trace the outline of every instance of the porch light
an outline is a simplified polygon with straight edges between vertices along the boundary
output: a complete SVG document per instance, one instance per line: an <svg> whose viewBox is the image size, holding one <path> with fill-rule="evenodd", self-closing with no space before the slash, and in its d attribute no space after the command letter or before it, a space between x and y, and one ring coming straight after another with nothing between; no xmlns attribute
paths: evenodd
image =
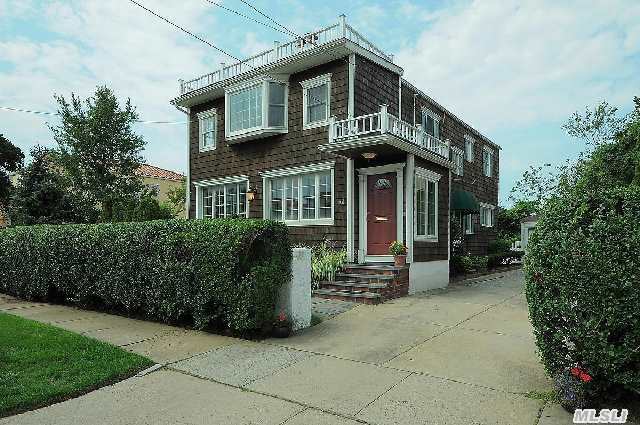
<svg viewBox="0 0 640 425"><path fill-rule="evenodd" d="M257 190L255 187L251 188L251 187L247 190L246 194L246 198L248 202L254 201L257 194Z"/></svg>
<svg viewBox="0 0 640 425"><path fill-rule="evenodd" d="M377 156L377 153L373 152L363 152L362 155L362 157L368 160L372 160L373 159Z"/></svg>

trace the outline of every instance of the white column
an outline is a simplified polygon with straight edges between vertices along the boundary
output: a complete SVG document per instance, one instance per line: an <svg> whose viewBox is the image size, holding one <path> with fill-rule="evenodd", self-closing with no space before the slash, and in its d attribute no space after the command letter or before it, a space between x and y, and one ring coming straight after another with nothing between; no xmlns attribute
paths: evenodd
<svg viewBox="0 0 640 425"><path fill-rule="evenodd" d="M338 19L340 32L342 38L346 38L346 15L342 14L340 14Z"/></svg>
<svg viewBox="0 0 640 425"><path fill-rule="evenodd" d="M366 188L367 176L361 173L359 176L359 238L358 261L360 264L365 262L367 239L366 235L367 231L366 218L367 214L366 195L367 186Z"/></svg>
<svg viewBox="0 0 640 425"><path fill-rule="evenodd" d="M190 151L191 147L190 136L190 125L191 121L190 116L190 109L186 107L186 111L187 125L186 124L187 132L187 162L186 185L185 208L186 218L189 219L190 217L190 193L191 188L190 169Z"/></svg>
<svg viewBox="0 0 640 425"><path fill-rule="evenodd" d="M196 207L195 205L196 213L196 219L200 219L203 218L202 201L202 187L198 186L195 187L196 191Z"/></svg>
<svg viewBox="0 0 640 425"><path fill-rule="evenodd" d="M348 157L346 167L346 174L347 172L346 181L347 215L346 219L347 243L347 262L354 262L354 184L354 160Z"/></svg>
<svg viewBox="0 0 640 425"><path fill-rule="evenodd" d="M414 154L408 154L407 158L406 181L406 214L405 221L406 241L406 245L408 249L407 262L413 262L413 246L414 226L413 222L414 212L414 181L415 159Z"/></svg>
<svg viewBox="0 0 640 425"><path fill-rule="evenodd" d="M388 126L389 122L388 117L388 109L387 105L381 105L380 108L380 124L381 130L380 128L381 133L386 133L388 130Z"/></svg>
<svg viewBox="0 0 640 425"><path fill-rule="evenodd" d="M354 101L355 91L355 72L356 68L355 59L355 54L350 54L348 62L349 66L348 67L349 74L348 85L348 118L353 118L355 115L355 105Z"/></svg>
<svg viewBox="0 0 640 425"><path fill-rule="evenodd" d="M397 209L396 213L397 231L397 241L404 241L404 237L403 233L404 225L403 214L404 210L403 199L404 188L403 179L403 169L401 168L396 171L397 177L396 181L397 187L396 193L397 195L396 205Z"/></svg>

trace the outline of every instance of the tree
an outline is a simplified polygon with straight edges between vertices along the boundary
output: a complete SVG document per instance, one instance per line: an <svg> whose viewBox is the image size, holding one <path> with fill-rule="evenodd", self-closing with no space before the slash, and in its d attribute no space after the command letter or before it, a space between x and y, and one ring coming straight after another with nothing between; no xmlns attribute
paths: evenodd
<svg viewBox="0 0 640 425"><path fill-rule="evenodd" d="M71 194L64 179L56 170L51 160L52 156L51 150L37 146L31 150L32 161L22 172L20 183L13 192L9 206L9 210L12 224L17 225L78 223L96 221L97 214L93 202Z"/></svg>
<svg viewBox="0 0 640 425"><path fill-rule="evenodd" d="M539 205L537 201L528 201L520 200L515 202L513 206L509 208L499 208L496 217L496 226L498 234L498 239L520 239L520 235L521 227L520 223L522 219L536 213Z"/></svg>
<svg viewBox="0 0 640 425"><path fill-rule="evenodd" d="M132 197L120 198L115 200L112 207L112 213L111 217L103 217L103 221L123 222L144 221L174 218L174 211L170 206L159 202L155 194L151 191L144 189L138 196Z"/></svg>
<svg viewBox="0 0 640 425"><path fill-rule="evenodd" d="M187 188L185 179L183 179L180 186L175 187L170 189L167 194L168 201L174 211L176 216L180 215L185 209L186 199L186 190Z"/></svg>
<svg viewBox="0 0 640 425"><path fill-rule="evenodd" d="M139 117L129 98L122 109L113 91L104 86L96 88L94 96L84 101L72 93L70 103L62 96L54 96L58 103L62 124L50 127L58 146L58 161L69 179L73 190L92 199L101 206L102 216L110 219L114 202L118 199L130 197L141 191L142 184L138 176L133 172L142 164L141 151L145 143L142 137L133 131L132 125Z"/></svg>
<svg viewBox="0 0 640 425"><path fill-rule="evenodd" d="M17 171L23 164L24 156L23 152L0 133L0 206L5 205L9 198L12 186L9 176L9 173Z"/></svg>

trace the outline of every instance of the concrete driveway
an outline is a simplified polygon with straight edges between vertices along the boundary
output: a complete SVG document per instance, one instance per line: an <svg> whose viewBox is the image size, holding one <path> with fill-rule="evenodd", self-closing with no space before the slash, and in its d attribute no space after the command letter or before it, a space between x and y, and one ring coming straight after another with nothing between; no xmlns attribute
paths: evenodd
<svg viewBox="0 0 640 425"><path fill-rule="evenodd" d="M53 324L116 344L156 360L162 367L141 377L135 377L66 402L2 420L0 424L76 424L97 423L120 424L346 424L570 424L571 416L558 407L524 395L532 391L545 392L553 388L537 358L522 288L522 272L514 271L465 282L449 289L400 299L377 306L359 305L289 339L251 342L76 309L0 298L0 310Z"/></svg>

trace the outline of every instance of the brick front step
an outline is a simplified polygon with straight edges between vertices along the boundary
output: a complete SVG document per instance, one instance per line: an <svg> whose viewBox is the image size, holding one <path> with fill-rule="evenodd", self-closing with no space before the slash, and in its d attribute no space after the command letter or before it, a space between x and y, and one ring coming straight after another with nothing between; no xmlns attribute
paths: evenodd
<svg viewBox="0 0 640 425"><path fill-rule="evenodd" d="M323 288L313 291L313 295L319 297L327 299L355 302L366 304L378 304L382 301L382 297L380 294L363 291L356 291L352 292L346 291L341 291L333 289L321 289Z"/></svg>
<svg viewBox="0 0 640 425"><path fill-rule="evenodd" d="M319 283L319 289L333 289L337 291L346 291L350 292L363 291L374 293L383 294L388 287L388 284L378 283L372 283L357 281L324 281Z"/></svg>
<svg viewBox="0 0 640 425"><path fill-rule="evenodd" d="M387 275L395 275L399 274L402 270L409 269L406 266L402 267L397 267L392 265L384 264L348 264L343 267L345 273L350 274L364 274Z"/></svg>

